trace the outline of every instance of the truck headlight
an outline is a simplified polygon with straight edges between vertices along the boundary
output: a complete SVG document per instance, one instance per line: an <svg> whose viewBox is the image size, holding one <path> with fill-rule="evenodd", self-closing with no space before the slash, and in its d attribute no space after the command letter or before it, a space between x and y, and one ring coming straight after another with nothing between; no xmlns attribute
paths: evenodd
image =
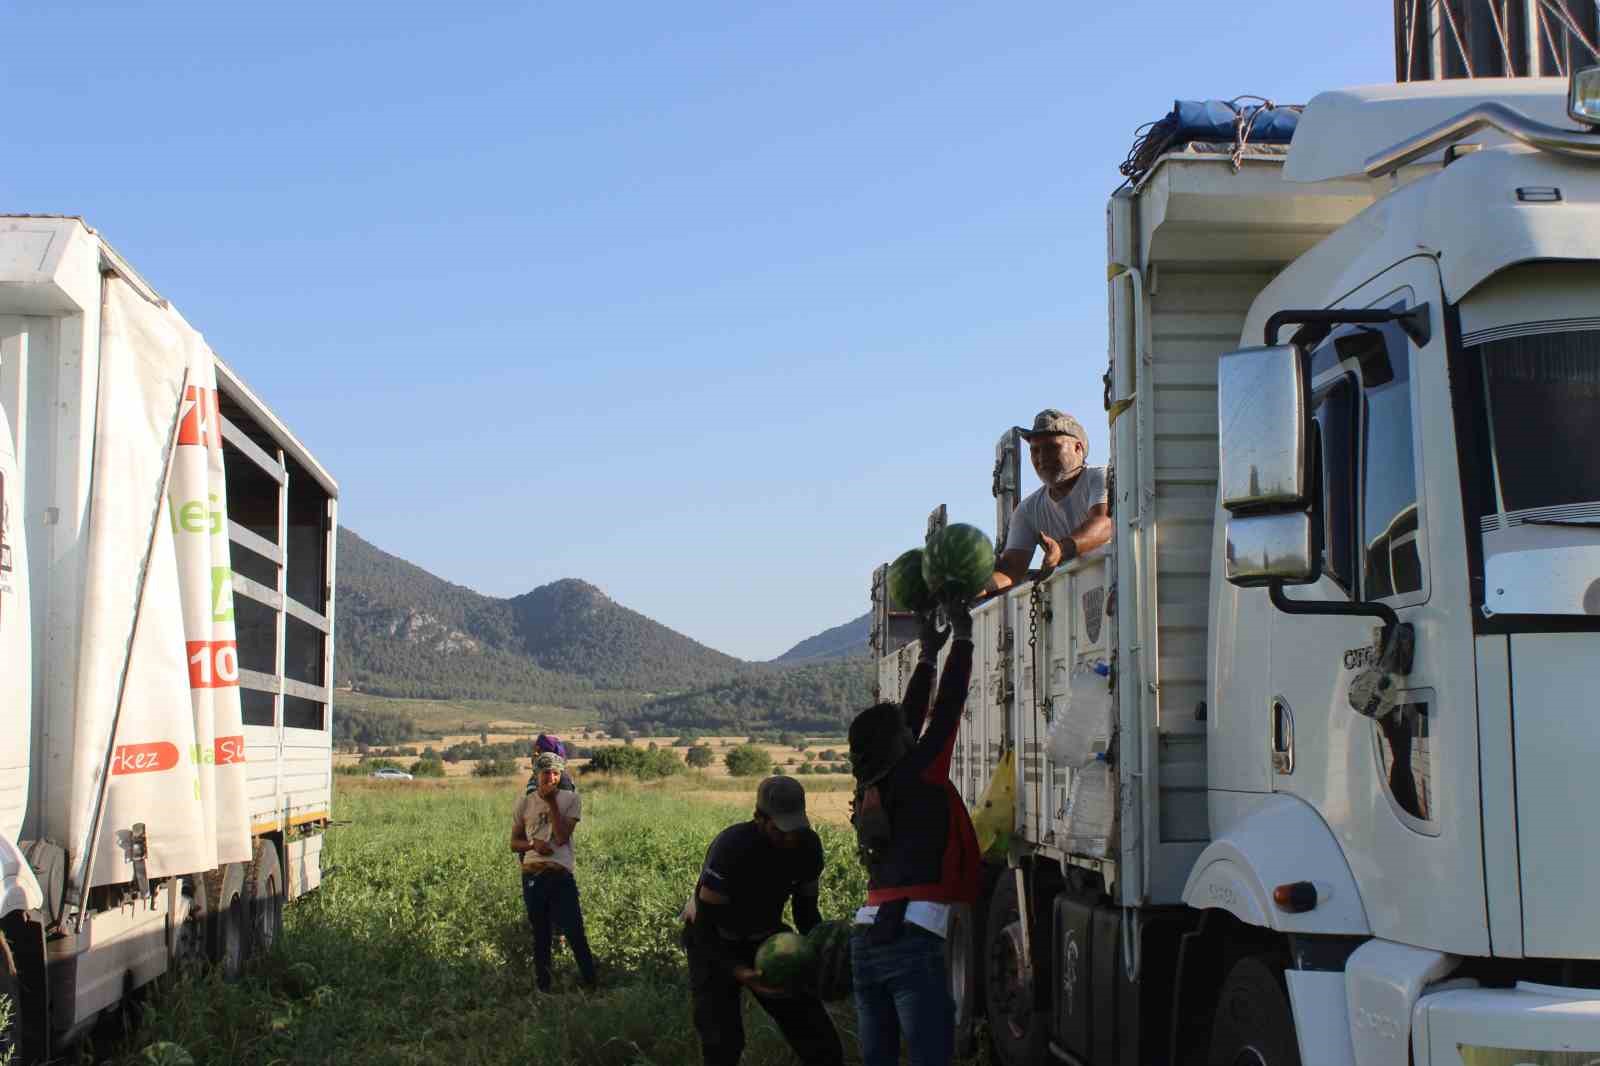
<svg viewBox="0 0 1600 1066"><path fill-rule="evenodd" d="M1567 108L1569 116L1576 121L1592 127L1600 124L1600 65L1574 69L1570 76Z"/></svg>

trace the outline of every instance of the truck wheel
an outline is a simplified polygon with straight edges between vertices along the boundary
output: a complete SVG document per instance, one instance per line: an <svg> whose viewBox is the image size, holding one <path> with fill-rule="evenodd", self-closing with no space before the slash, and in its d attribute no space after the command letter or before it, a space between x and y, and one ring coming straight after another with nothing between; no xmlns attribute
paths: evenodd
<svg viewBox="0 0 1600 1066"><path fill-rule="evenodd" d="M4 1007L0 1009L4 1022L0 1027L0 1063L8 1063L22 1056L24 1027L23 1022L24 1007L21 1000L21 984L10 948L4 934L0 932L0 1000L4 1000Z"/></svg>
<svg viewBox="0 0 1600 1066"><path fill-rule="evenodd" d="M212 935L207 887L201 874L183 877L180 890L188 902L186 916L176 932L173 947L173 968L180 971L202 969L212 961L211 948Z"/></svg>
<svg viewBox="0 0 1600 1066"><path fill-rule="evenodd" d="M276 846L269 838L256 841L255 859L250 866L246 881L246 891L252 922L251 931L252 935L251 954L258 956L270 953L282 931L284 907L283 879Z"/></svg>
<svg viewBox="0 0 1600 1066"><path fill-rule="evenodd" d="M1020 917L1016 893L1010 881L1002 877L992 893L986 926L986 946L983 968L986 1010L994 1056L1003 1066L1029 1066L1046 1060L1048 1019L1043 990L1048 987L1047 972L1048 959L1044 958L1037 938L1023 950L1027 929ZM1024 957L1031 959L1031 974L1024 964Z"/></svg>
<svg viewBox="0 0 1600 1066"><path fill-rule="evenodd" d="M1222 986L1213 1022L1208 1066L1302 1066L1292 1015L1278 967L1265 956L1247 956L1234 964Z"/></svg>
<svg viewBox="0 0 1600 1066"><path fill-rule="evenodd" d="M31 992L26 988L16 960L19 954L26 956L26 945L13 950L5 932L0 932L0 996L10 1008L5 1014L5 1024L0 1024L0 1063L7 1063L11 1066L30 1066L50 1058L50 1022L43 1011L43 1004L37 999L27 999L26 993L41 997L43 993L36 982ZM23 923L13 935L32 936L36 927Z"/></svg>
<svg viewBox="0 0 1600 1066"><path fill-rule="evenodd" d="M977 983L978 957L980 949L973 908L963 903L951 906L946 934L946 962L954 1006L955 1052L958 1057L967 1057L975 1052L975 1022L979 1007Z"/></svg>
<svg viewBox="0 0 1600 1066"><path fill-rule="evenodd" d="M240 863L233 863L206 875L207 887L209 892L215 942L212 954L220 967L225 980L234 981L241 976L250 953L250 918L244 894L245 866Z"/></svg>

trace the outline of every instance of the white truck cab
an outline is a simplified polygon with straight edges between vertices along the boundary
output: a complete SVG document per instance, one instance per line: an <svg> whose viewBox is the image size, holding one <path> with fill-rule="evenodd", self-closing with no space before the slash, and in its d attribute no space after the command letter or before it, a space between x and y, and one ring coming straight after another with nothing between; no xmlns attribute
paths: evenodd
<svg viewBox="0 0 1600 1066"><path fill-rule="evenodd" d="M978 977L954 983L962 1021L983 1015L999 1062L1422 1065L1600 1062L1600 875L1591 810L1599 797L1600 727L1586 711L1600 689L1600 264L1600 140L1565 79L1519 78L1416 83L1324 93L1307 106L1290 145L1176 143L1109 203L1111 546L977 607L978 663L952 775L975 808L998 772L1014 774L1015 833L1003 866L992 866L968 943L952 946ZM1064 717L1105 712L1114 824L1085 833L1079 783L1100 778L1047 757L1047 738ZM881 592L875 596L880 695L891 699L915 652ZM1110 669L1098 696L1084 670L1099 660Z"/></svg>

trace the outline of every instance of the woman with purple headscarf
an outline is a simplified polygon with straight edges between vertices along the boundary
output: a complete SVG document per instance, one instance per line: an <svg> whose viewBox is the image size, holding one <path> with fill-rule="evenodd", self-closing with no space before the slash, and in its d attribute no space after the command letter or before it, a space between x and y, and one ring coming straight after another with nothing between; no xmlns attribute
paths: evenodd
<svg viewBox="0 0 1600 1066"><path fill-rule="evenodd" d="M557 755L565 762L569 757L567 747L558 736L541 732L535 740L533 756L535 761L539 755L547 752ZM558 787L559 790L576 791L575 784L567 770L563 769ZM536 770L530 777L526 786L526 792L531 793L537 790L538 782L538 774Z"/></svg>

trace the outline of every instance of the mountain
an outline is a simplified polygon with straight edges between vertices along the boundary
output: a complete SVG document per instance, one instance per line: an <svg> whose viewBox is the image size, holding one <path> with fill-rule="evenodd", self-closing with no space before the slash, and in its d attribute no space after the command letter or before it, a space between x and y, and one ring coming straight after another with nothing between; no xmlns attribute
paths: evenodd
<svg viewBox="0 0 1600 1066"><path fill-rule="evenodd" d="M584 676L605 687L650 691L675 690L717 682L748 668L747 663L701 644L609 599L597 587L576 579L562 579L508 601L523 651L543 668Z"/></svg>
<svg viewBox="0 0 1600 1066"><path fill-rule="evenodd" d="M373 545L347 529L340 529L338 545L338 672L340 680L377 693L406 697L500 699L592 706L601 690L672 692L722 682L752 665L707 647L609 599L593 585L574 579L559 580L512 599L490 597L444 580Z"/></svg>
<svg viewBox="0 0 1600 1066"><path fill-rule="evenodd" d="M793 664L867 656L870 625L870 611L852 620L803 640L771 662L778 664Z"/></svg>

